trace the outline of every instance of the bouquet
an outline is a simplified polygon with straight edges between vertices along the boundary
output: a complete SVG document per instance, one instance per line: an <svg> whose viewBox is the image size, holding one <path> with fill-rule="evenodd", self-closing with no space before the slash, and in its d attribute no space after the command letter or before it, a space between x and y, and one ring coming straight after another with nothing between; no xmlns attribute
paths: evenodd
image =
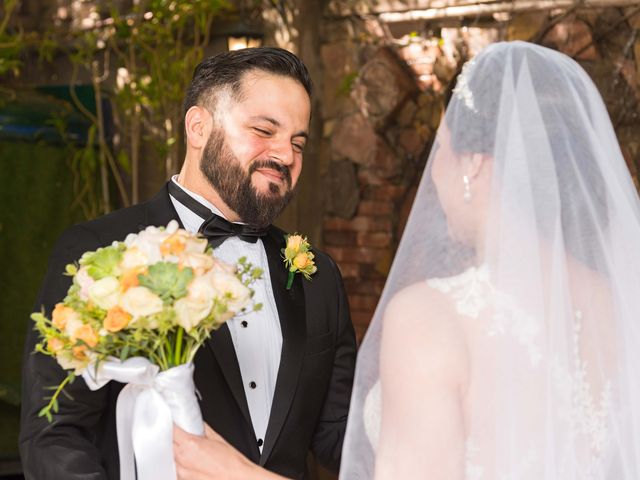
<svg viewBox="0 0 640 480"><path fill-rule="evenodd" d="M122 479L136 478L136 466L139 479L175 479L172 449L172 422L194 434L203 435L203 422L195 395L192 360L196 352L214 329L250 308L259 309L261 304L252 305L250 285L263 274L241 257L234 266L215 258L207 240L178 228L177 221L171 221L166 228L149 227L109 246L84 253L77 264L66 265L66 274L74 278L64 300L56 305L49 320L42 312L31 315L42 338L35 351L54 357L68 375L53 391L40 415L51 421L59 407L58 400L65 386L81 375L91 389L99 389L112 379L127 384L118 396L117 425Z"/></svg>

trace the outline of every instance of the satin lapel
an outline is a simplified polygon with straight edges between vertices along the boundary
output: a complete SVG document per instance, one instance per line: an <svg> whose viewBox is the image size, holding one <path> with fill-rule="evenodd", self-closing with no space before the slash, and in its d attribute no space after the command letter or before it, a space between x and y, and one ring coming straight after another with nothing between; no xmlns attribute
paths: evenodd
<svg viewBox="0 0 640 480"><path fill-rule="evenodd" d="M149 226L157 226L155 227L165 226L172 220L177 220L181 228L184 228L169 196L167 185L166 183L157 194L145 204L146 208L146 225L138 225L139 231Z"/></svg>
<svg viewBox="0 0 640 480"><path fill-rule="evenodd" d="M239 365L228 327L225 323L221 328L213 332L207 344L212 351L221 368L226 381L247 422L249 428L253 428L245 395ZM161 226L166 226L169 221L173 219L177 220L182 228L184 228L169 196L167 185L165 184L161 191L147 203L146 218L147 225L139 225L140 231L148 225Z"/></svg>
<svg viewBox="0 0 640 480"><path fill-rule="evenodd" d="M274 447L288 414L296 391L306 344L306 324L304 291L299 274L297 275L290 290L286 290L287 271L282 259L281 250L285 245L285 240L283 234L273 226L263 241L269 264L269 272L283 336L283 343L281 357L272 405L262 453L259 464L264 465Z"/></svg>
<svg viewBox="0 0 640 480"><path fill-rule="evenodd" d="M237 403L240 408L249 428L253 431L253 426L243 385L239 364L233 344L230 332L226 323L217 330L213 332L207 344L212 351L219 364L228 385Z"/></svg>

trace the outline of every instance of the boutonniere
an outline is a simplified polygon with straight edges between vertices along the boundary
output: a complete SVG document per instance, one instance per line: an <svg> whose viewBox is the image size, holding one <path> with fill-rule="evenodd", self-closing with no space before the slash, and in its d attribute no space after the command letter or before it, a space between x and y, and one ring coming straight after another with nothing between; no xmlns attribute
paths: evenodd
<svg viewBox="0 0 640 480"><path fill-rule="evenodd" d="M285 265L288 270L288 277L286 286L286 290L290 290L296 273L301 273L307 280L311 280L311 276L318 270L313 260L315 255L310 251L311 247L306 238L298 234L286 235L286 247L281 250L283 255Z"/></svg>

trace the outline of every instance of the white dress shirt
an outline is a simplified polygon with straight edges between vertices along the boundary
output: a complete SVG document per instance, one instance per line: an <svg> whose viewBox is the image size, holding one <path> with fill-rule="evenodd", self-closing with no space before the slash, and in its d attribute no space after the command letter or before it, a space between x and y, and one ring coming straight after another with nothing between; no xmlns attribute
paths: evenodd
<svg viewBox="0 0 640 480"><path fill-rule="evenodd" d="M261 238L252 244L236 237L230 237L214 250L214 256L230 263L235 263L244 255L253 266L263 269L263 275L261 279L253 283L254 301L263 305L260 311L243 314L232 319L227 322L238 361L251 419L261 453L269 418L280 360L282 344L282 333L270 278L267 256ZM171 196L169 196L186 230L195 234L205 220ZM176 174L171 180L193 198L210 209L219 216L224 217L220 211L203 197L188 190L178 183Z"/></svg>

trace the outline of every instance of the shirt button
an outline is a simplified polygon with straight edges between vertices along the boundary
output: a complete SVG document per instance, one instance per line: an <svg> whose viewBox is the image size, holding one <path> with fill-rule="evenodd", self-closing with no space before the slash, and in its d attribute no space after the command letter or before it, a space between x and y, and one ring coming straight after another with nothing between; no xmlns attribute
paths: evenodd
<svg viewBox="0 0 640 480"><path fill-rule="evenodd" d="M249 323L245 320L244 319L241 323L241 325L243 328L247 328L248 324Z"/></svg>
<svg viewBox="0 0 640 480"><path fill-rule="evenodd" d="M258 439L257 445L259 446L257 447L261 447L263 445L263 441L262 439Z"/></svg>
<svg viewBox="0 0 640 480"><path fill-rule="evenodd" d="M249 384L249 385L251 389L255 389L257 386L256 382L252 381Z"/></svg>

